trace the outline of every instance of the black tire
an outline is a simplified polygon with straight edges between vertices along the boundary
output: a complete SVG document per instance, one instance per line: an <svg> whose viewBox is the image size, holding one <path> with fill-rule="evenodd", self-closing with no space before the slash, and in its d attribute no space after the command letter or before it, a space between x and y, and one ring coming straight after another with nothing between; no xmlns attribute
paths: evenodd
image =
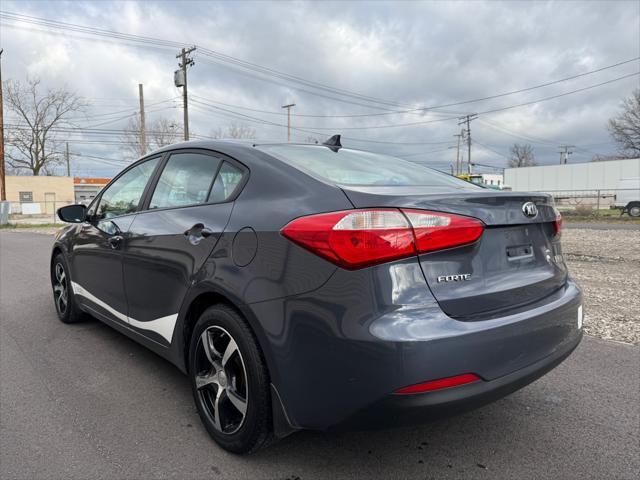
<svg viewBox="0 0 640 480"><path fill-rule="evenodd" d="M632 202L634 203L629 203L626 208L630 216L635 217L640 217L640 203L638 202Z"/></svg>
<svg viewBox="0 0 640 480"><path fill-rule="evenodd" d="M67 324L77 323L87 319L87 314L81 311L76 304L74 295L71 287L69 269L65 258L62 253L58 253L53 258L51 264L51 280L53 292L54 303L59 320ZM64 278L61 279L60 271L64 272ZM66 303L62 300L66 297Z"/></svg>
<svg viewBox="0 0 640 480"><path fill-rule="evenodd" d="M190 343L189 356L189 373L194 399L200 418L211 437L223 448L231 452L241 454L255 452L273 439L269 374L261 350L253 333L246 322L234 309L224 305L215 305L204 311L195 325ZM203 342L209 340L208 355ZM226 356L229 350L235 352Z"/></svg>

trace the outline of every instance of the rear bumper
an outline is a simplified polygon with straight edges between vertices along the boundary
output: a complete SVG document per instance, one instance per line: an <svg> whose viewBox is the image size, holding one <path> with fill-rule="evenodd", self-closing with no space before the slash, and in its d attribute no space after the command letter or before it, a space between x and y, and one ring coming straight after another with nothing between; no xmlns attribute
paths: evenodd
<svg viewBox="0 0 640 480"><path fill-rule="evenodd" d="M519 370L490 381L480 381L457 387L427 393L407 395L391 395L363 409L345 421L331 428L338 430L369 429L411 425L458 414L475 409L499 399L516 391L536 380L557 366L570 355L580 342L582 334L566 349L557 351L545 358Z"/></svg>
<svg viewBox="0 0 640 480"><path fill-rule="evenodd" d="M566 358L581 340L582 331L578 326L578 312L582 302L582 293L571 279L558 291L537 303L506 316L471 322L460 321L447 316L430 294L419 266L415 261L407 260L353 272L340 270L320 289L306 294L248 305L250 312L261 326L260 336L272 381L278 392L287 419L294 429L323 429L346 425L371 426L417 421L473 408L515 391L542 375ZM484 381L446 390L408 396L392 395L397 390L407 385L473 372Z"/></svg>

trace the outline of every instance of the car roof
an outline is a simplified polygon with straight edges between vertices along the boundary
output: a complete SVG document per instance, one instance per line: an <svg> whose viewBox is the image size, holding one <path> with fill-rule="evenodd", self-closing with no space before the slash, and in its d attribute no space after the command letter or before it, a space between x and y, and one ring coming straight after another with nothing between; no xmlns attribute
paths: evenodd
<svg viewBox="0 0 640 480"><path fill-rule="evenodd" d="M224 152L227 150L249 149L253 150L255 146L274 145L296 145L315 146L327 148L323 144L302 143L292 143L277 141L262 141L254 139L214 139L210 140L191 140L173 144L154 150L153 154L180 149L195 148L209 149Z"/></svg>

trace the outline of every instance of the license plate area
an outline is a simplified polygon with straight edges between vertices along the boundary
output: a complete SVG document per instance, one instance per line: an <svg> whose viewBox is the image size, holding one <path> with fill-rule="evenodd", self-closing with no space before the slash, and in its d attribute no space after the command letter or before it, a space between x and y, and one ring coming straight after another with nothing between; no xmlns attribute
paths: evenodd
<svg viewBox="0 0 640 480"><path fill-rule="evenodd" d="M520 245L508 247L506 249L506 255L509 262L520 261L534 258L534 252L533 247L530 243L525 245Z"/></svg>

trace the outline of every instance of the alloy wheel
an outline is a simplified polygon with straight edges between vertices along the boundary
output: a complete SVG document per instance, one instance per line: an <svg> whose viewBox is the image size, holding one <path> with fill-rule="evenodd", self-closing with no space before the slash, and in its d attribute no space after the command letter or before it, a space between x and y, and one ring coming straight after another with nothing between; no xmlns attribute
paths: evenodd
<svg viewBox="0 0 640 480"><path fill-rule="evenodd" d="M53 288L54 292L54 299L59 312L62 316L66 313L68 305L68 284L64 266L60 263L56 263L54 270Z"/></svg>
<svg viewBox="0 0 640 480"><path fill-rule="evenodd" d="M243 424L246 416L249 397L246 368L241 353L235 340L224 328L213 326L206 329L201 335L197 345L196 356L195 382L197 390L197 395L206 413L216 430L224 434L232 434L238 431Z"/></svg>

